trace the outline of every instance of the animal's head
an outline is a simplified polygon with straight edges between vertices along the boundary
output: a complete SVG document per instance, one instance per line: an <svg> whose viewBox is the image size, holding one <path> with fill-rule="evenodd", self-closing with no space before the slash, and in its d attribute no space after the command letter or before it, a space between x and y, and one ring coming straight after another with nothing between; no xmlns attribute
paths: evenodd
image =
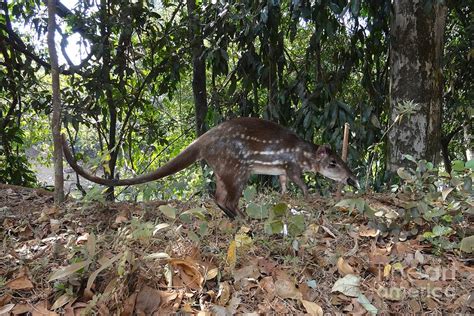
<svg viewBox="0 0 474 316"><path fill-rule="evenodd" d="M359 188L359 183L357 179L344 161L327 145L322 145L317 148L316 152L317 158L317 162L316 171L324 176L336 181L349 185L357 189Z"/></svg>

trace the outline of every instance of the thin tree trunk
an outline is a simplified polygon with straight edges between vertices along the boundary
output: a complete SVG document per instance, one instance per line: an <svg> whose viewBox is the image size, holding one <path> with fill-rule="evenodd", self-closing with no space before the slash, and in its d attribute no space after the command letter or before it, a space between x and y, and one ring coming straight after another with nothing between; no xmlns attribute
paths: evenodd
<svg viewBox="0 0 474 316"><path fill-rule="evenodd" d="M60 138L61 120L61 111L60 90L59 73L58 60L55 43L55 36L56 22L55 18L56 10L56 0L48 0L48 34L47 39L51 66L52 88L52 117L51 124L52 130L54 151L53 155L55 178L54 176L55 183L54 200L56 204L58 204L64 201L64 188L63 165L63 158L62 147Z"/></svg>
<svg viewBox="0 0 474 316"><path fill-rule="evenodd" d="M280 112L278 96L279 91L278 82L278 58L280 57L281 49L279 39L280 35L279 34L280 16L281 14L279 5L275 5L272 0L267 2L268 10L268 20L267 25L269 32L267 40L268 50L268 70L269 70L267 86L268 92L268 102L266 112L267 118L278 122L280 121Z"/></svg>
<svg viewBox="0 0 474 316"><path fill-rule="evenodd" d="M433 6L432 10L426 11L423 1L399 0L393 2L393 16L391 24L390 89L390 122L394 122L400 113L396 106L402 101L414 101L417 105L415 113L404 117L401 121L396 123L388 134L388 170L394 172L400 167L407 165L407 161L402 158L403 154L410 154L416 159L425 159L436 163L439 159L441 131L442 87L441 63L444 41L444 33L447 11L446 6L441 4Z"/></svg>
<svg viewBox="0 0 474 316"><path fill-rule="evenodd" d="M108 162L108 169L104 173L106 178L113 179L115 174L115 170L118 153L118 149L116 145L117 123L117 111L113 96L110 74L111 52L109 36L110 36L109 31L110 28L108 16L109 15L108 8L108 4L107 0L101 0L101 31L103 47L103 58L102 75L103 85L105 89L106 103L107 101L109 115L108 138L108 146L107 148L110 154L110 158ZM114 187L109 187L106 192L107 200L114 200Z"/></svg>
<svg viewBox="0 0 474 316"><path fill-rule="evenodd" d="M206 132L207 128L205 123L205 119L207 114L208 108L206 86L206 69L204 53L204 45L202 35L202 29L200 24L195 0L187 0L187 6L189 18L189 29L192 52L193 74L192 86L195 105L195 120L197 136L201 135Z"/></svg>

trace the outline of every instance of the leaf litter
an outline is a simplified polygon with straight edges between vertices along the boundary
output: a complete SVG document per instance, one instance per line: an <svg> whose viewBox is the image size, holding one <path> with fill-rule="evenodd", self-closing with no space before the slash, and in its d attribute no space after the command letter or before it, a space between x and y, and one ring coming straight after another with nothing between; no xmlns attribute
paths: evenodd
<svg viewBox="0 0 474 316"><path fill-rule="evenodd" d="M2 245L0 251L0 314L67 315L89 314L154 315L181 312L199 315L230 315L238 313L271 314L277 313L318 315L342 313L364 315L391 313L473 313L473 260L457 249L438 254L415 233L400 240L400 231L413 229L414 223L389 231L408 202L390 195L374 194L342 203L329 199L316 198L303 202L295 198L284 197L289 209L303 211L306 225L304 231L296 236L265 232L264 219L228 221L211 201L127 203L84 203L70 200L60 207L53 206L52 195L46 191L10 186L0 186L0 212ZM291 223L291 214L279 214L282 224ZM470 239L466 239L461 247L471 251ZM448 197L449 192L444 192L443 199Z"/></svg>

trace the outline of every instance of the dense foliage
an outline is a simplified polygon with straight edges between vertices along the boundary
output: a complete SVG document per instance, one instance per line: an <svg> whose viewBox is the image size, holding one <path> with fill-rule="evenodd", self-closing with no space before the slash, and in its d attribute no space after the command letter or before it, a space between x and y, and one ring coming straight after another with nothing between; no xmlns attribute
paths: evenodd
<svg viewBox="0 0 474 316"><path fill-rule="evenodd" d="M290 2L268 1L215 1L198 3L196 14L204 45L202 57L207 65L207 94L209 105L206 117L208 127L235 116L259 116L275 120L292 128L308 140L330 143L340 151L343 125L347 122L351 124L352 138L349 159L364 184L379 189L385 182L385 147L383 138L388 128L388 73L390 1L326 0L313 2L299 0ZM112 177L118 172L122 178L152 169L178 152L193 139L193 101L191 93L193 32L185 2L163 2L103 0L99 1L80 1L68 8L58 1L60 48L62 55L62 99L64 110L64 125L71 141L75 142L78 154L92 165L102 165L105 176ZM0 182L31 185L35 181L24 152L29 147L48 148L47 115L51 112L49 85L49 66L44 44L47 23L45 3L38 1L4 1L0 21ZM465 1L453 1L449 6L444 72L446 85L443 141L447 150L445 165L454 157L463 158L467 145L461 137L462 126L472 126L472 109L469 104L472 99L472 63L469 49L472 27L468 21L471 9ZM75 57L67 46L77 39ZM435 1L427 0L424 6L428 13ZM75 64L70 60L80 56L82 61ZM177 183L170 182L173 189Z"/></svg>

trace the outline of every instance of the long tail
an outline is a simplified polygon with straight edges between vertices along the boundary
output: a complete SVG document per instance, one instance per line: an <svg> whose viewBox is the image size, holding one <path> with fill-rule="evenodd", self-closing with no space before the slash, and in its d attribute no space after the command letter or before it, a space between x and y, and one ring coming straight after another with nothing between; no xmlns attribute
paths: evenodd
<svg viewBox="0 0 474 316"><path fill-rule="evenodd" d="M199 159L199 155L200 151L196 141L194 142L185 149L177 156L161 167L154 171L134 178L119 180L101 178L94 175L82 167L78 165L68 145L64 133L62 136L62 146L65 157L69 164L79 175L92 182L103 185L110 186L124 186L144 183L156 180L175 173L187 167Z"/></svg>

